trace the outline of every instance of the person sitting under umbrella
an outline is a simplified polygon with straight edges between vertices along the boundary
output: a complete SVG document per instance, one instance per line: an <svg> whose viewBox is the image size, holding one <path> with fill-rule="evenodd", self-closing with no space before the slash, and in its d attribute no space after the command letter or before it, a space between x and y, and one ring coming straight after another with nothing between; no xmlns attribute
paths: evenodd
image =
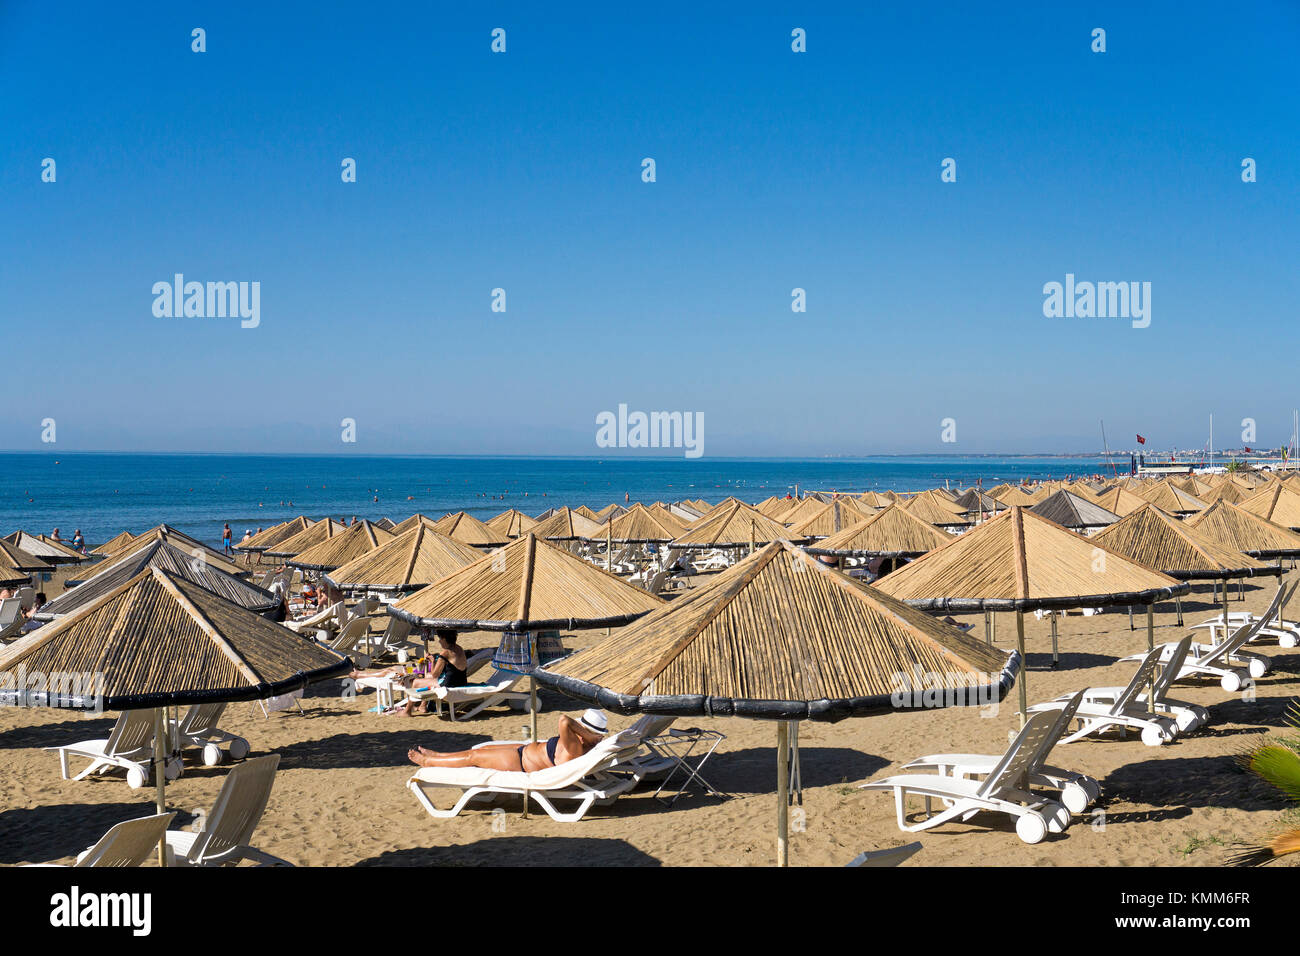
<svg viewBox="0 0 1300 956"><path fill-rule="evenodd" d="M421 767L474 767L499 770L532 772L556 766L584 755L608 735L607 719L603 711L592 708L576 719L564 714L560 717L558 734L544 742L538 741L522 745L512 744L495 744L457 752L437 752L418 747L409 751L408 758Z"/></svg>
<svg viewBox="0 0 1300 956"><path fill-rule="evenodd" d="M440 644L439 652L426 660L426 670L407 675L405 665L369 670L354 670L350 675L351 679L381 677L399 679L408 688L428 688L438 686L453 688L466 686L468 682L468 658L464 649L459 645L457 631L450 629L438 629L436 635ZM388 709L385 714L399 714L408 716L429 713L429 704L408 698L406 702Z"/></svg>

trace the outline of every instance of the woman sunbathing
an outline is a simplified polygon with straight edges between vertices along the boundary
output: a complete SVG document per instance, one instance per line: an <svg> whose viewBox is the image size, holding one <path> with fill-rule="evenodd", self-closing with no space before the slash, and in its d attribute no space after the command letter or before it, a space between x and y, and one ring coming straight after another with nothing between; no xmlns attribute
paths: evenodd
<svg viewBox="0 0 1300 956"><path fill-rule="evenodd" d="M448 629L439 629L436 633L440 646L440 652L428 659L428 668L424 673L406 674L404 665L370 670L354 670L350 675L353 680L364 677L383 677L400 679L404 686L411 688L452 687L464 687L468 682L468 660L465 650L458 644L456 631ZM392 708L384 713L406 716L429 713L429 702L408 699L405 703Z"/></svg>
<svg viewBox="0 0 1300 956"><path fill-rule="evenodd" d="M558 765L585 755L608 734L606 715L600 710L592 708L576 720L567 715L560 716L558 735L547 740L523 744L495 744L457 752L437 752L418 747L408 752L409 760L422 767L442 767L457 768L474 767L499 770L533 772Z"/></svg>

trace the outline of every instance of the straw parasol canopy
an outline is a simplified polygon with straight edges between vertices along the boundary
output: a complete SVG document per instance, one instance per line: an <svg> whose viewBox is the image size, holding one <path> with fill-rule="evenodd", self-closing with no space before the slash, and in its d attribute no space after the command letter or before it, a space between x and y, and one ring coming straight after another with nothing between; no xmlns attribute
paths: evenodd
<svg viewBox="0 0 1300 956"><path fill-rule="evenodd" d="M89 560L89 556L81 554L62 542L57 542L44 535L33 535L19 529L5 537L4 541L15 545L21 550L50 564L67 564L83 562Z"/></svg>
<svg viewBox="0 0 1300 956"><path fill-rule="evenodd" d="M325 579L341 590L361 590L395 592L412 591L438 580L482 558L482 552L418 523L412 529L326 574Z"/></svg>
<svg viewBox="0 0 1300 956"><path fill-rule="evenodd" d="M530 529L530 533L544 539L565 541L584 540L593 540L604 537L604 526L597 521L573 510L566 506L559 509L550 517Z"/></svg>
<svg viewBox="0 0 1300 956"><path fill-rule="evenodd" d="M873 591L818 563L786 540L769 544L704 587L587 648L535 672L536 680L571 696L623 714L642 713L688 716L736 716L777 721L777 861L784 866L787 858L788 775L791 723L804 719L828 722L916 707L927 701L912 691L912 675L931 675L940 685L963 693L931 695L929 705L1000 701L1015 680L1022 658L984 645L960 631Z"/></svg>
<svg viewBox="0 0 1300 956"><path fill-rule="evenodd" d="M1259 516L1279 526L1289 528L1293 530L1300 529L1300 494L1281 481L1273 483L1258 494L1240 502L1240 506L1243 510Z"/></svg>
<svg viewBox="0 0 1300 956"><path fill-rule="evenodd" d="M755 509L769 518L778 519L782 513L790 509L794 504L794 500L773 495L754 505Z"/></svg>
<svg viewBox="0 0 1300 956"><path fill-rule="evenodd" d="M1136 494L1171 514L1189 514L1202 511L1207 507L1206 503L1168 482L1158 482L1151 486L1138 490Z"/></svg>
<svg viewBox="0 0 1300 956"><path fill-rule="evenodd" d="M529 532L492 554L487 555L386 608L389 614L418 625L466 630L496 630L529 631L621 626L664 604L663 600L627 583Z"/></svg>
<svg viewBox="0 0 1300 956"><path fill-rule="evenodd" d="M915 557L948 544L952 539L951 535L914 516L900 506L892 504L870 517L805 549L812 554L847 555L904 558Z"/></svg>
<svg viewBox="0 0 1300 956"><path fill-rule="evenodd" d="M1096 503L1110 512L1122 517L1145 505L1147 501L1122 486L1118 485L1096 495Z"/></svg>
<svg viewBox="0 0 1300 956"><path fill-rule="evenodd" d="M595 521L600 522L598 514L586 505L581 505L572 510L576 513Z"/></svg>
<svg viewBox="0 0 1300 956"><path fill-rule="evenodd" d="M1106 509L1092 500L1062 488L1030 509L1033 513L1049 519L1059 525L1072 530L1107 527L1120 520L1120 516Z"/></svg>
<svg viewBox="0 0 1300 956"><path fill-rule="evenodd" d="M867 491L859 495L857 500L861 503L871 508L882 509L887 507L896 501L898 497L890 493L880 493L873 491Z"/></svg>
<svg viewBox="0 0 1300 956"><path fill-rule="evenodd" d="M1224 499L1215 502L1205 511L1186 520L1186 525L1203 536L1219 544L1258 558L1300 557L1300 535L1273 523Z"/></svg>
<svg viewBox="0 0 1300 956"><path fill-rule="evenodd" d="M815 497L810 496L798 501L775 517L777 521L788 526L792 526L803 522L809 518L819 514L827 508L827 503Z"/></svg>
<svg viewBox="0 0 1300 956"><path fill-rule="evenodd" d="M867 516L848 499L836 499L831 502L823 505L819 511L806 517L801 521L791 526L791 537L798 539L821 539L826 538L862 521Z"/></svg>
<svg viewBox="0 0 1300 956"><path fill-rule="evenodd" d="M693 525L672 543L676 546L690 548L725 547L743 547L752 544L764 544L790 537L790 532L784 525L766 517L743 502L737 501L725 508L717 509Z"/></svg>
<svg viewBox="0 0 1300 956"><path fill-rule="evenodd" d="M247 541L233 546L234 550L258 552L264 552L312 526L312 520L303 515L294 518L265 529Z"/></svg>
<svg viewBox="0 0 1300 956"><path fill-rule="evenodd" d="M716 504L712 505L702 499L697 499L693 502L688 501L687 503L695 505L701 512L701 520L710 516L715 513L726 510L737 504L743 505L746 507L751 507L749 504L734 496L728 496Z"/></svg>
<svg viewBox="0 0 1300 956"><path fill-rule="evenodd" d="M947 508L931 496L923 494L916 496L902 504L903 508L916 517L931 524L942 527L965 527L971 524L970 520L952 509L961 507L950 501Z"/></svg>
<svg viewBox="0 0 1300 956"><path fill-rule="evenodd" d="M1044 496L1028 492L1020 486L1008 486L1000 491L994 490L988 493L1009 506L1016 505L1030 507L1039 502Z"/></svg>
<svg viewBox="0 0 1300 956"><path fill-rule="evenodd" d="M506 543L509 539L507 535L500 531L492 528L479 519L460 511L445 516L433 525L434 530L469 545L480 548L495 547Z"/></svg>
<svg viewBox="0 0 1300 956"><path fill-rule="evenodd" d="M275 557L292 557L333 537L346 531L347 527L331 518L326 518L314 523L309 527L267 548L265 554Z"/></svg>
<svg viewBox="0 0 1300 956"><path fill-rule="evenodd" d="M294 690L311 682L342 675L351 668L349 660L211 592L202 586L152 566L63 618L41 628L0 651L0 673L25 665L28 672L94 674L103 677L99 703L106 709L122 710L261 699ZM85 706L87 701L64 700L64 706Z"/></svg>
<svg viewBox="0 0 1300 956"><path fill-rule="evenodd" d="M110 563L101 565L86 579L89 580L106 570L112 563L137 553L157 541L165 541L188 553L192 559L196 559L236 576L246 573L246 570L241 568L222 553L211 548L196 539L165 524L161 524L135 537L127 546L110 556Z"/></svg>
<svg viewBox="0 0 1300 956"><path fill-rule="evenodd" d="M505 534L509 538L513 538L535 527L539 523L530 516L516 509L508 509L485 523L494 532Z"/></svg>
<svg viewBox="0 0 1300 956"><path fill-rule="evenodd" d="M962 513L968 515L981 513L991 515L1006 509L1009 505L978 489L973 488L966 491L955 499L955 503L962 508Z"/></svg>
<svg viewBox="0 0 1300 956"><path fill-rule="evenodd" d="M672 516L670 512L660 508L650 510L638 502L622 516L611 519L605 527L607 540L622 543L665 543L671 541L685 531L685 525Z"/></svg>
<svg viewBox="0 0 1300 956"><path fill-rule="evenodd" d="M6 540L0 539L0 584L7 583L4 579L15 575L24 582L32 573L46 573L54 570L54 565L25 551L18 546Z"/></svg>
<svg viewBox="0 0 1300 956"><path fill-rule="evenodd" d="M310 570L331 571L348 563L395 539L393 533L382 529L363 519L347 528L347 530L297 554L286 562L291 566Z"/></svg>
<svg viewBox="0 0 1300 956"><path fill-rule="evenodd" d="M397 526L389 517L386 516L373 523L377 527L390 532Z"/></svg>
<svg viewBox="0 0 1300 956"><path fill-rule="evenodd" d="M1017 506L877 581L874 586L894 597L932 612L1022 611L1144 604L1187 592L1187 585L1131 560L1027 510ZM1105 554L1104 562L1096 560L1100 551Z"/></svg>
<svg viewBox="0 0 1300 956"><path fill-rule="evenodd" d="M395 535L400 535L405 533L418 525L422 524L432 528L437 524L436 520L420 513L416 513L396 524L392 530Z"/></svg>
<svg viewBox="0 0 1300 956"><path fill-rule="evenodd" d="M616 503L612 503L596 512L596 519L602 523L606 521L611 517L618 517L626 513L628 509L623 506Z"/></svg>
<svg viewBox="0 0 1300 956"><path fill-rule="evenodd" d="M1168 576L1182 580L1205 580L1281 574L1280 568L1263 564L1235 549L1221 545L1163 511L1152 503L1126 516L1089 540L1151 568L1157 568Z"/></svg>
<svg viewBox="0 0 1300 956"><path fill-rule="evenodd" d="M1225 480L1214 485L1202 496L1202 500L1211 503L1218 500L1225 500L1235 504L1241 503L1253 494L1245 491L1236 484L1230 480Z"/></svg>
<svg viewBox="0 0 1300 956"><path fill-rule="evenodd" d="M98 555L109 556L127 545L132 541L134 536L128 531L123 531L108 540L89 552L93 555Z"/></svg>
<svg viewBox="0 0 1300 956"><path fill-rule="evenodd" d="M43 607L36 615L39 620L50 620L72 613L111 592L150 569L157 568L171 575L193 583L240 607L257 614L263 614L274 609L279 603L278 596L202 560L163 537L156 537L143 546L123 556L109 559L93 577L60 595Z"/></svg>

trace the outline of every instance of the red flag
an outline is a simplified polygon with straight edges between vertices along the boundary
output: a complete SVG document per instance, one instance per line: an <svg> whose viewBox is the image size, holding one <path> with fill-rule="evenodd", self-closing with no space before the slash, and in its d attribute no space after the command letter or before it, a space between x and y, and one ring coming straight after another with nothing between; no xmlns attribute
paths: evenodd
<svg viewBox="0 0 1300 956"><path fill-rule="evenodd" d="M1146 440L1144 437L1137 433L1136 437L1139 444L1145 444Z"/></svg>
<svg viewBox="0 0 1300 956"><path fill-rule="evenodd" d="M1246 453L1252 453L1252 450L1248 447L1244 447L1245 454Z"/></svg>

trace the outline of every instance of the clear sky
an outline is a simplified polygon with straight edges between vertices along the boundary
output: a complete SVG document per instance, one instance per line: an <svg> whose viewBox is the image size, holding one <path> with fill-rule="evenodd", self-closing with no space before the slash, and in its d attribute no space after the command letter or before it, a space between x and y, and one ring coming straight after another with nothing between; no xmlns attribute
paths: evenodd
<svg viewBox="0 0 1300 956"><path fill-rule="evenodd" d="M1213 413L1218 446L1240 444L1240 420L1255 418L1260 446L1285 442L1300 394L1295 363L1300 292L1300 97L1297 85L1300 3L819 4L811 15L790 6L655 3L648 6L488 4L466 13L444 4L46 4L0 0L0 310L10 374L0 377L0 448L41 450L41 420L55 419L58 449L595 454L595 415L618 407L703 413L707 456L1096 450L1103 418L1111 445L1201 446ZM190 280L260 282L260 325L244 329L236 318L156 318L152 286L178 273ZM1151 282L1151 326L1110 318L1045 318L1043 286L1071 274L1082 280ZM342 418L356 419L356 445L340 443ZM942 419L956 420L956 444L941 443ZM957 182L940 182L944 158L956 159ZM343 158L356 159L357 182L341 182ZM806 289L807 312L791 312L793 288ZM1242 183L1243 158L1256 160L1258 182ZM807 53L791 51L792 29L805 29ZM206 30L206 53L191 51L193 27ZM506 312L492 312L492 289L506 289ZM495 27L506 30L506 53L490 50ZM44 158L56 160L56 182L41 182ZM643 158L656 160L656 182L642 182ZM1092 52L1094 27L1106 30L1106 52Z"/></svg>

